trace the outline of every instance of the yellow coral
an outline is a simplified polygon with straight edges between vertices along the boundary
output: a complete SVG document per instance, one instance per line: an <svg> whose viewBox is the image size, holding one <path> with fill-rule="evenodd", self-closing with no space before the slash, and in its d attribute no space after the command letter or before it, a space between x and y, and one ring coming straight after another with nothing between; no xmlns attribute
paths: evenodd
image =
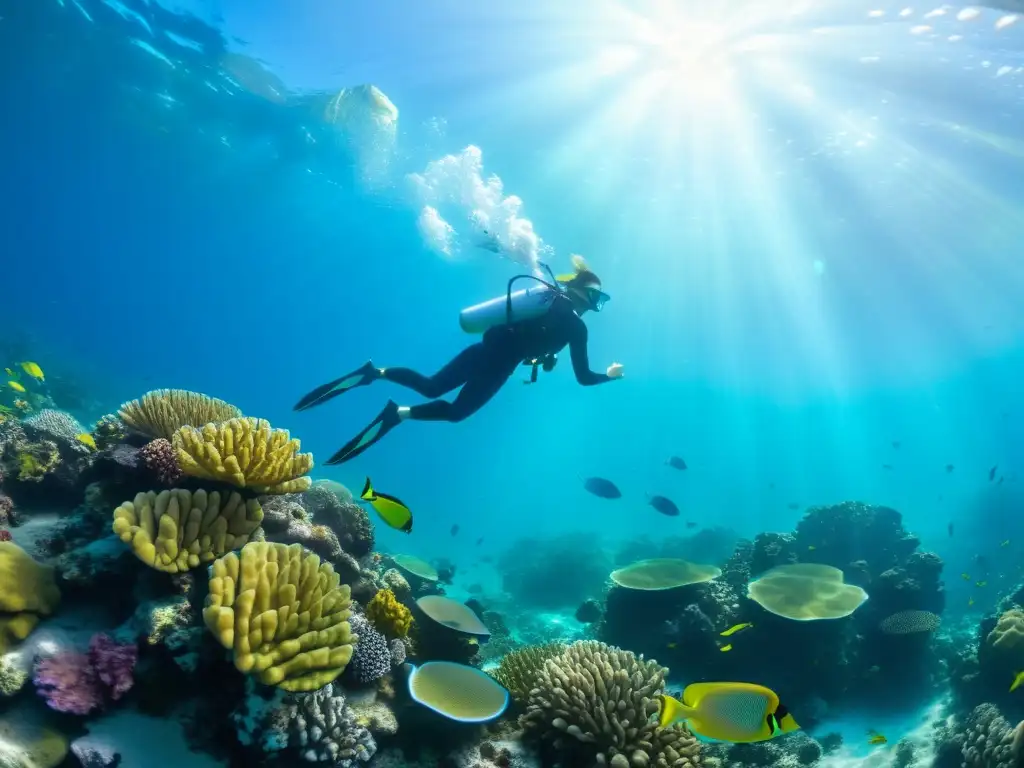
<svg viewBox="0 0 1024 768"><path fill-rule="evenodd" d="M378 591L366 606L366 615L370 622L381 632L389 637L405 637L408 633L413 620L411 612L407 607L397 600L394 592L390 589L383 589Z"/></svg>
<svg viewBox="0 0 1024 768"><path fill-rule="evenodd" d="M1017 609L1009 609L1001 615L996 625L987 636L987 642L991 647L1004 653L1010 653L1021 656L1024 649L1024 611Z"/></svg>
<svg viewBox="0 0 1024 768"><path fill-rule="evenodd" d="M299 454L300 440L291 438L287 430L274 430L266 420L249 418L234 418L218 424L208 424L199 429L185 425L174 433L172 440L180 466L185 473L196 477L223 481L239 487L251 488L260 493L285 494L305 491L311 486L311 479L306 475L313 467L312 454Z"/></svg>
<svg viewBox="0 0 1024 768"><path fill-rule="evenodd" d="M208 596L203 613L205 624L224 647L232 650L236 667L243 672L254 674L260 682L290 691L312 691L332 682L346 667L352 657L354 637L349 623L351 596L349 585L342 585L332 566L296 544L290 546L265 542L252 542L243 547L240 554L232 553L216 560L212 565Z"/></svg>
<svg viewBox="0 0 1024 768"><path fill-rule="evenodd" d="M221 493L176 489L159 492L138 493L133 501L123 503L114 511L113 530L125 543L130 544L138 558L155 569L172 573L187 571L244 545L259 527L263 517L262 508L254 498L245 502L238 493L231 492L222 508Z"/></svg>
<svg viewBox="0 0 1024 768"><path fill-rule="evenodd" d="M14 641L24 640L34 628L40 616L52 613L60 602L60 593L55 581L53 569L38 563L13 542L0 542L0 632L0 653L6 652L9 645Z"/></svg>
<svg viewBox="0 0 1024 768"><path fill-rule="evenodd" d="M222 400L186 390L164 389L147 392L142 398L124 403L117 412L120 419L130 427L150 437L170 439L176 430L184 426L202 426L208 423L223 421L241 416L241 411L236 407Z"/></svg>
<svg viewBox="0 0 1024 768"><path fill-rule="evenodd" d="M27 482L40 482L44 476L55 469L60 464L60 454L55 444L45 440L37 443L32 443L25 449L16 454L16 460L19 470L18 479Z"/></svg>

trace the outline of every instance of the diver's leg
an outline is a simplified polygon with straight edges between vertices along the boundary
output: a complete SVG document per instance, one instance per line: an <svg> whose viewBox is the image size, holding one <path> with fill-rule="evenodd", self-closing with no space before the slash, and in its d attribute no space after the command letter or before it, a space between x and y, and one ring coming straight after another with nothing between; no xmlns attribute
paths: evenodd
<svg viewBox="0 0 1024 768"><path fill-rule="evenodd" d="M358 369L340 378L316 388L302 398L292 409L296 411L306 410L321 404L337 396L354 388L367 385L381 378L381 372L369 361Z"/></svg>
<svg viewBox="0 0 1024 768"><path fill-rule="evenodd" d="M486 364L486 351L483 343L476 343L461 351L437 373L429 377L408 368L390 368L382 369L382 375L384 379L412 390L426 398L438 398L465 384L479 367Z"/></svg>
<svg viewBox="0 0 1024 768"><path fill-rule="evenodd" d="M519 360L513 363L493 362L477 371L468 379L453 402L437 399L408 409L407 416L413 420L459 422L469 417L491 400L512 375L518 366ZM399 409L401 418L406 418L405 409Z"/></svg>

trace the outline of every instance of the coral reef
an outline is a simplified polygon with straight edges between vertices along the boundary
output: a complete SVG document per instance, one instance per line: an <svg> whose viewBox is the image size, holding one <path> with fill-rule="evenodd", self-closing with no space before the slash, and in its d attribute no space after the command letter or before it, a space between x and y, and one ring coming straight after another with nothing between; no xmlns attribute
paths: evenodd
<svg viewBox="0 0 1024 768"><path fill-rule="evenodd" d="M366 616L376 629L388 637L393 638L405 637L408 633L413 621L412 613L407 607L397 600L395 593L390 589L381 589L366 606Z"/></svg>
<svg viewBox="0 0 1024 768"><path fill-rule="evenodd" d="M286 430L273 430L265 420L240 417L202 427L183 426L173 433L172 442L181 468L185 474L202 479L218 480L242 488L249 488L259 493L285 494L307 490L312 483L307 474L313 466L312 454L299 454L300 444L299 439L292 439Z"/></svg>
<svg viewBox="0 0 1024 768"><path fill-rule="evenodd" d="M569 646L560 654L546 659L536 679L536 687L530 692L525 715L520 719L530 737L563 750L577 749L588 755L594 764L622 768L631 768L699 765L699 743L682 724L657 729L653 716L658 710L658 696L663 692L667 670L650 661L643 661L632 653L592 641L580 641Z"/></svg>
<svg viewBox="0 0 1024 768"><path fill-rule="evenodd" d="M124 503L114 511L113 532L131 547L141 561L158 570L174 573L195 568L247 543L258 529L263 519L263 510L255 499L244 501L239 493L230 493L222 507L220 492L199 490L193 493L183 488L135 495L134 501Z"/></svg>
<svg viewBox="0 0 1024 768"><path fill-rule="evenodd" d="M376 744L368 728L360 723L356 712L348 705L342 691L333 685L329 684L318 690L307 693L276 694L269 698L262 698L252 692L246 697L243 707L234 713L233 718L241 744L257 748L258 753L278 754L283 758L291 757L305 762L326 763L337 768L350 768L369 761L376 752Z"/></svg>
<svg viewBox="0 0 1024 768"><path fill-rule="evenodd" d="M891 633L883 630L883 620L907 610L941 614L944 601L940 559L933 554L917 551L918 541L904 530L898 511L853 502L809 509L793 533L764 533L751 542L739 541L733 555L722 566L722 576L709 583L660 592L612 589L607 592L604 617L597 628L597 636L603 641L656 657L686 679L754 679L784 693L792 711L808 711L811 701L822 700L828 705L859 702L896 707L921 703L935 693L944 676L933 632ZM864 589L871 598L846 618L805 622L774 615L747 597L748 583L774 568L800 563L829 566L842 571L845 582ZM754 628L727 640L719 634L739 623L752 623ZM802 725L813 725L813 718L801 717Z"/></svg>
<svg viewBox="0 0 1024 768"><path fill-rule="evenodd" d="M214 561L209 582L209 594L203 614L206 625L223 646L233 651L235 665L240 671L254 674L261 682L291 691L317 690L333 680L347 667L353 652L350 622L350 588L341 584L333 568L299 546L252 542L243 547L240 554L231 553Z"/></svg>
<svg viewBox="0 0 1024 768"><path fill-rule="evenodd" d="M303 494L303 503L317 522L326 526L333 531L343 549L356 558L364 557L372 551L374 544L373 526L365 509L352 501L350 493L345 498L324 481L318 481L310 489Z"/></svg>
<svg viewBox="0 0 1024 768"><path fill-rule="evenodd" d="M170 439L177 430L185 426L199 427L212 422L220 422L240 417L241 411L227 402L199 393L183 390L163 389L148 392L139 399L123 403L118 412L118 416L123 423L132 429L149 437Z"/></svg>

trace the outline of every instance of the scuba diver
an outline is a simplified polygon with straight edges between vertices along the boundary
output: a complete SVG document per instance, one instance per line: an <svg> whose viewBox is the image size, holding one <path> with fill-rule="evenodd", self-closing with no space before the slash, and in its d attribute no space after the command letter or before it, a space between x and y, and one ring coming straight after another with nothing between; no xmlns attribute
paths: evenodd
<svg viewBox="0 0 1024 768"><path fill-rule="evenodd" d="M308 410L352 389L383 379L407 388L429 399L427 403L407 407L389 400L382 413L327 461L329 465L341 464L361 454L404 420L462 422L490 401L521 365L533 366L534 381L538 365L547 371L554 367L556 353L568 346L576 381L587 387L623 377L623 366L615 362L602 374L590 370L587 345L588 329L581 317L588 311L600 311L609 298L601 289L601 282L580 256L573 256L574 273L555 277L548 268L551 283L529 274L513 276L504 295L461 311L460 326L468 333L483 333L482 340L463 350L431 377L407 368L376 368L371 361L345 376L316 388L293 406L296 411ZM535 280L539 285L512 292L513 283L521 279ZM440 398L461 386L460 392L451 402Z"/></svg>

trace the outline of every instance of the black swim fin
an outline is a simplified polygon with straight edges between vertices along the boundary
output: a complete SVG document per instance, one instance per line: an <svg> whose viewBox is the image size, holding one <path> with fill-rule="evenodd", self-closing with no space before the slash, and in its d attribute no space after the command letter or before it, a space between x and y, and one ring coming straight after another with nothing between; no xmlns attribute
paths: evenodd
<svg viewBox="0 0 1024 768"><path fill-rule="evenodd" d="M296 411L303 411L321 404L356 387L367 385L383 377L380 371L369 361L358 369L340 378L316 388L305 396L292 408Z"/></svg>
<svg viewBox="0 0 1024 768"><path fill-rule="evenodd" d="M355 437L326 461L326 465L337 465L348 461L356 457L380 440L403 420L399 416L398 404L390 400L379 415Z"/></svg>

